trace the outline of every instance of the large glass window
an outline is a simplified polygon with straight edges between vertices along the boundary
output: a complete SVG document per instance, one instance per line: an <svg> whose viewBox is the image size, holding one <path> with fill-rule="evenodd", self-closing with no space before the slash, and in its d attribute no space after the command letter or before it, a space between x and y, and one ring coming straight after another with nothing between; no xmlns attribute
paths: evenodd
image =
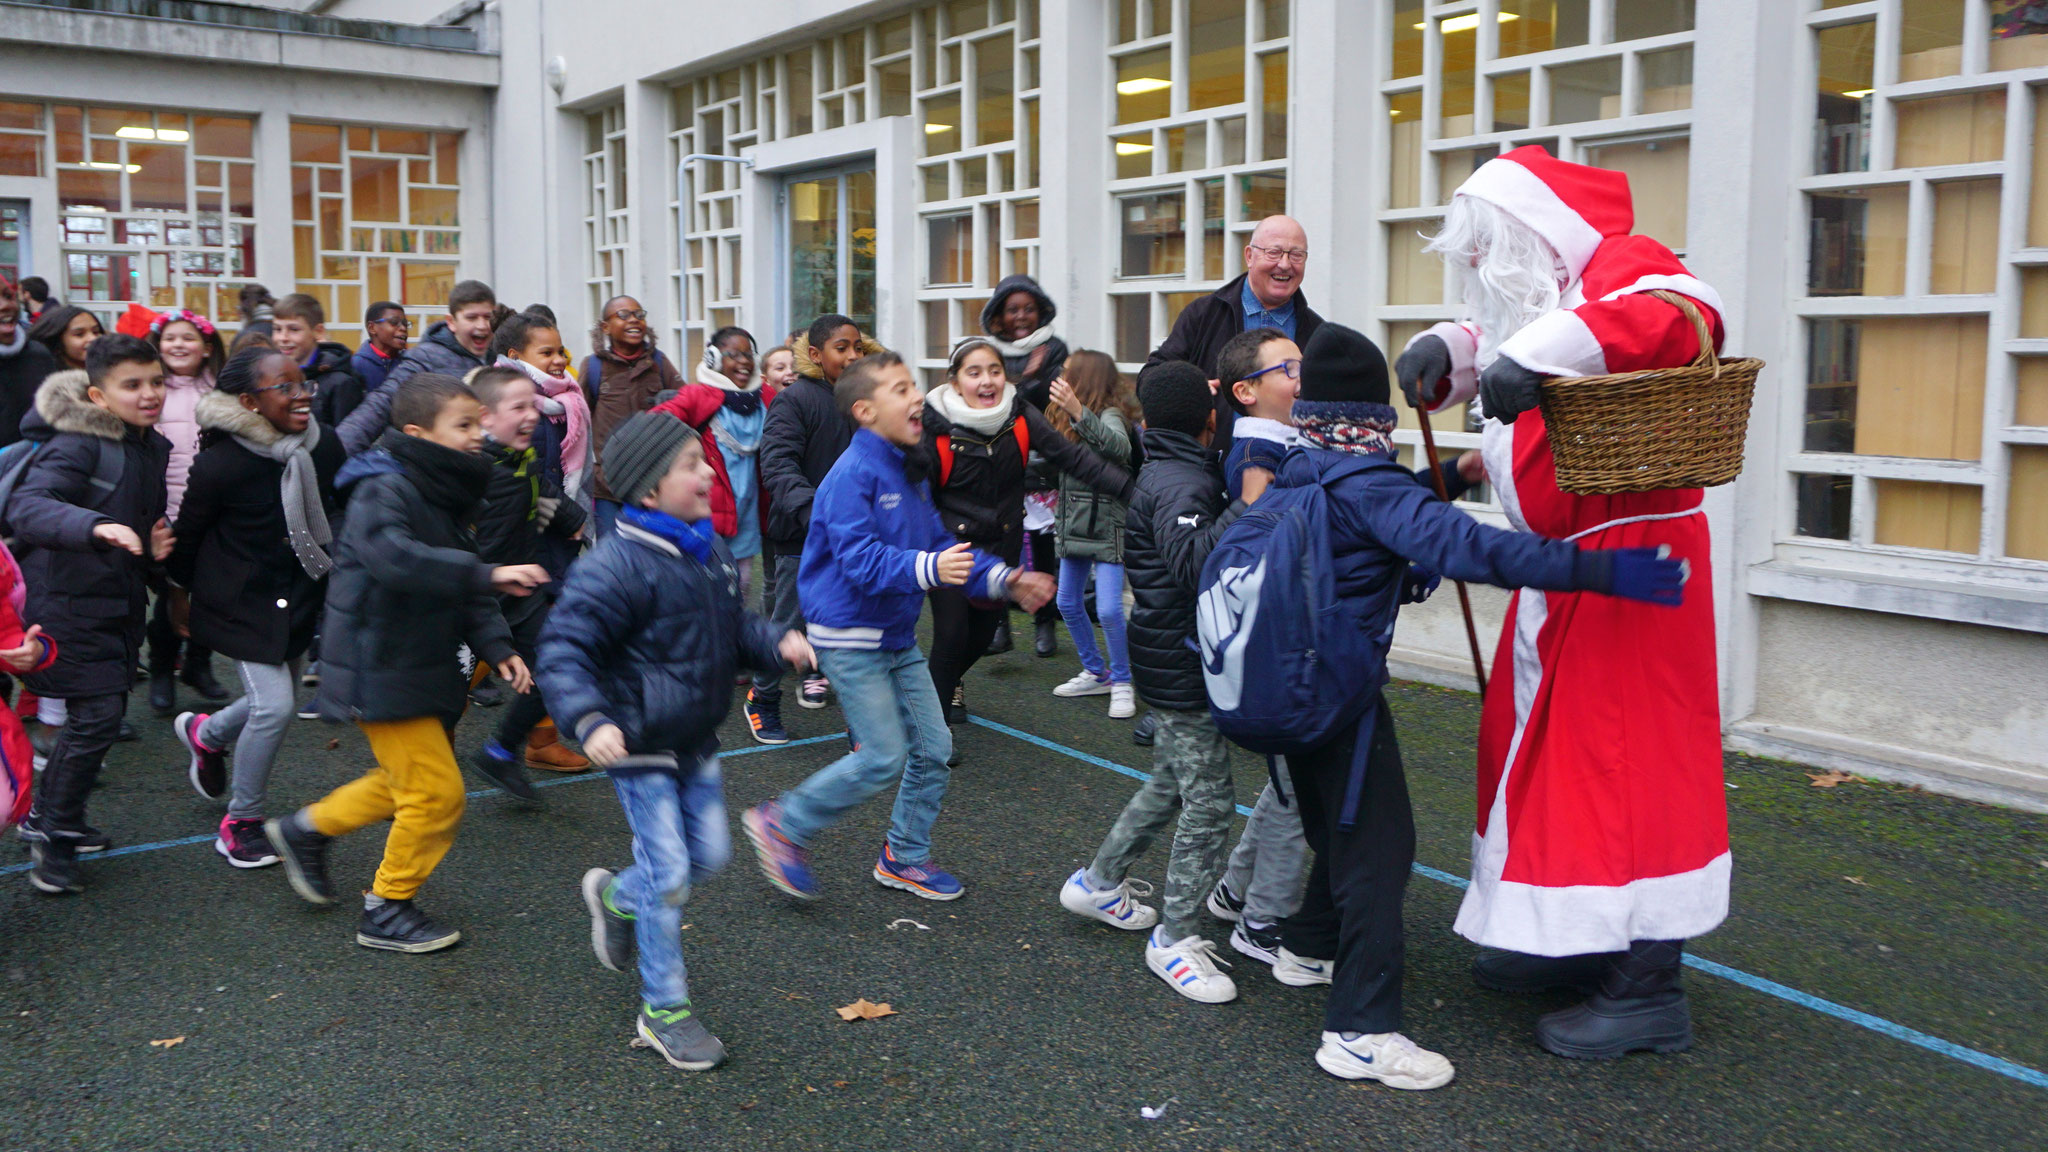
<svg viewBox="0 0 2048 1152"><path fill-rule="evenodd" d="M364 309L372 302L392 299L422 318L444 311L460 260L459 175L460 135L399 128L298 122L292 123L294 254L298 289L321 300L336 340L359 340Z"/></svg>

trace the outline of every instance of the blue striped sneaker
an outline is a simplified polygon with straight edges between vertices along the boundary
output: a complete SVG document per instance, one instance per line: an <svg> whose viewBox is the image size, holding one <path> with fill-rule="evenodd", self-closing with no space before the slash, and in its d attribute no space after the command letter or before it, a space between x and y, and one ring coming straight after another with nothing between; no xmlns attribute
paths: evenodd
<svg viewBox="0 0 2048 1152"><path fill-rule="evenodd" d="M1143 881L1128 879L1114 888L1095 888L1088 883L1086 867L1078 870L1065 881L1059 895L1060 904L1070 912L1126 930L1141 930L1153 927L1159 921L1156 910L1132 898L1134 893L1145 894L1151 892L1151 886Z"/></svg>
<svg viewBox="0 0 2048 1152"><path fill-rule="evenodd" d="M1147 966L1183 996L1200 1003L1215 1004L1231 1001L1238 996L1233 979L1216 968L1217 963L1228 964L1216 955L1214 945L1202 937L1190 936L1169 945L1161 944L1156 927L1147 940L1145 955Z"/></svg>
<svg viewBox="0 0 2048 1152"><path fill-rule="evenodd" d="M886 843L873 869L874 879L883 886L907 891L923 898L938 901L955 900L963 894L963 886L954 876L929 864L906 864L897 860Z"/></svg>
<svg viewBox="0 0 2048 1152"><path fill-rule="evenodd" d="M817 886L809 866L808 853L780 831L781 805L772 801L746 810L742 816L742 824L756 850L761 869L771 884L788 895L807 900L817 898Z"/></svg>

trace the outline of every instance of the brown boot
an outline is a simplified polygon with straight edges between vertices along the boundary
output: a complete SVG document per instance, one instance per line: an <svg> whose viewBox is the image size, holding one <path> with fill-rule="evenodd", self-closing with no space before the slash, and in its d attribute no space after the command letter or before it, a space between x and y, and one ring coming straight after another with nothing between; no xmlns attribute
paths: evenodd
<svg viewBox="0 0 2048 1152"><path fill-rule="evenodd" d="M550 718L535 728L528 738L525 759L526 765L532 769L565 773L575 773L589 770L590 761L560 743L558 730Z"/></svg>

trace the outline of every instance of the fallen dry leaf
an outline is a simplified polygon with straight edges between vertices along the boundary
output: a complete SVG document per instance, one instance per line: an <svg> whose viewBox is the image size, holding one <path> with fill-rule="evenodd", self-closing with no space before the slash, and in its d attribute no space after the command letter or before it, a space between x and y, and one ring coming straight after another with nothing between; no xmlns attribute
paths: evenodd
<svg viewBox="0 0 2048 1152"><path fill-rule="evenodd" d="M849 1086L851 1082L846 1080L836 1080L831 1082L830 1086L834 1088L845 1088Z"/></svg>
<svg viewBox="0 0 2048 1152"><path fill-rule="evenodd" d="M148 1042L150 1046L167 1049L180 1045L186 1041L186 1035L180 1035L173 1038L152 1040Z"/></svg>
<svg viewBox="0 0 2048 1152"><path fill-rule="evenodd" d="M898 1014L888 1003L873 1003L864 998L860 998L849 1005L835 1009L843 1021L849 1022L860 1019L871 1020Z"/></svg>
<svg viewBox="0 0 2048 1152"><path fill-rule="evenodd" d="M745 1112L754 1110L758 1105L758 1101L750 1101L739 1105L738 1110Z"/></svg>
<svg viewBox="0 0 2048 1152"><path fill-rule="evenodd" d="M331 738L326 745L326 750L338 750L340 742L338 738Z"/></svg>
<svg viewBox="0 0 2048 1152"><path fill-rule="evenodd" d="M1842 783L1856 781L1860 778L1851 773L1839 770L1829 770L1824 773L1804 773L1809 777L1812 787L1827 788L1833 788Z"/></svg>

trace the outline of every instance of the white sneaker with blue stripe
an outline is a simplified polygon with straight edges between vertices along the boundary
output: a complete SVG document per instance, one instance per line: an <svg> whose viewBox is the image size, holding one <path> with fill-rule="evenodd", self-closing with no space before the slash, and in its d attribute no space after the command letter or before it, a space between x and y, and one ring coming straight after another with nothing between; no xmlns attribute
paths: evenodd
<svg viewBox="0 0 2048 1152"><path fill-rule="evenodd" d="M1444 1086L1455 1077L1454 1067L1448 1059L1440 1054L1420 1048L1401 1033L1362 1034L1325 1031L1316 1058L1318 1065L1334 1076L1350 1080L1373 1079L1393 1088L1408 1090L1426 1090Z"/></svg>
<svg viewBox="0 0 2048 1152"><path fill-rule="evenodd" d="M1144 881L1128 879L1114 888L1097 888L1089 885L1085 866L1070 876L1062 886L1059 899L1062 906L1075 914L1100 921L1120 929L1141 930L1153 927L1159 921L1156 910L1134 899L1133 894L1149 893L1152 887Z"/></svg>
<svg viewBox="0 0 2048 1152"><path fill-rule="evenodd" d="M1215 954L1215 946L1204 938L1191 936L1169 945L1161 945L1156 928L1148 938L1145 951L1147 966L1183 996L1200 1003L1215 1004L1231 1001L1237 997L1237 989L1231 977L1219 971L1216 964L1228 964Z"/></svg>
<svg viewBox="0 0 2048 1152"><path fill-rule="evenodd" d="M1285 985L1300 987L1332 984L1333 961L1297 956L1282 945L1278 948L1272 961L1272 972L1276 980Z"/></svg>

